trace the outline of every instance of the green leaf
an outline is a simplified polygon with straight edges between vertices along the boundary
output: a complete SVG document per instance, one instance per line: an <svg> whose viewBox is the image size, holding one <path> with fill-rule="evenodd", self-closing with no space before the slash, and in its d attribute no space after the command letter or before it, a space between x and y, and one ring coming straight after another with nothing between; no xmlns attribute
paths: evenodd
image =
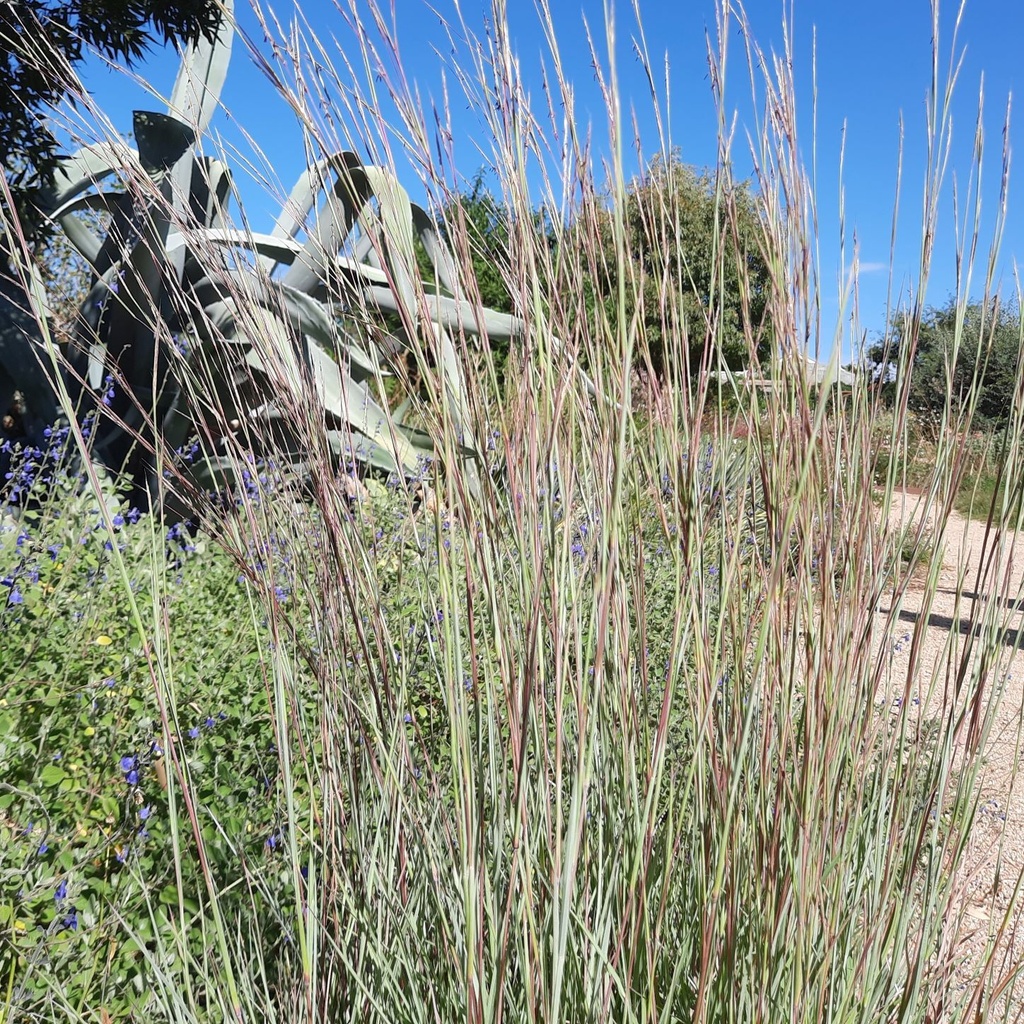
<svg viewBox="0 0 1024 1024"><path fill-rule="evenodd" d="M159 902L164 905L171 906L177 906L179 902L178 888L174 885L167 885L161 891L159 898Z"/></svg>
<svg viewBox="0 0 1024 1024"><path fill-rule="evenodd" d="M43 768L40 774L40 780L44 786L56 786L66 778L67 774L63 768L56 764L50 764Z"/></svg>

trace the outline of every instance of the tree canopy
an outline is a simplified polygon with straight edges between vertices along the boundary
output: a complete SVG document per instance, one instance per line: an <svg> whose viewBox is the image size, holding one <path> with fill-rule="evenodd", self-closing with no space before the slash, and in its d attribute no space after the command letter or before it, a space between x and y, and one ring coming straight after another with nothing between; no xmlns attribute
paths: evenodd
<svg viewBox="0 0 1024 1024"><path fill-rule="evenodd" d="M595 197L592 207L578 211L566 226L555 231L539 210L534 213L533 228L579 272L581 289L595 329L599 308L613 318L621 279L625 285L626 317L640 319L655 373L664 372L669 335L685 332L684 340L691 366L697 366L709 345L719 346L726 367L742 368L749 359L751 339L762 357L771 349L771 335L766 314L770 272L761 250L762 227L756 194L746 182L721 190L713 173L686 166L675 152L668 159L658 158L627 189L622 217L625 229L624 263L617 256L613 234L614 206L609 195ZM469 243L472 266L483 305L508 312L515 311L509 284L517 279L510 267L511 214L498 198L488 190L482 171L442 213L442 228L456 238L462 230Z"/></svg>
<svg viewBox="0 0 1024 1024"><path fill-rule="evenodd" d="M513 302L508 288L509 270L509 211L487 186L485 174L481 169L470 182L468 189L455 196L441 213L441 228L447 243L458 253L460 247L454 242L460 237L465 237L469 249L468 256L481 303L486 307L509 313L513 312Z"/></svg>
<svg viewBox="0 0 1024 1024"><path fill-rule="evenodd" d="M611 309L618 300L620 279L625 274L626 316L636 316L642 324L653 371L663 373L671 335L687 348L690 367L697 367L710 346L717 348L726 367L741 368L748 361L752 344L763 357L770 351L771 337L766 315L771 273L761 249L762 227L756 195L747 182L725 188L712 172L687 166L676 153L653 159L645 174L632 181L626 192L623 211L625 264L616 258L613 230L613 209L609 202L584 224L591 233L596 225L601 255L588 286L594 302Z"/></svg>
<svg viewBox="0 0 1024 1024"><path fill-rule="evenodd" d="M894 371L902 356L911 361L907 400L909 408L920 415L938 419L951 400L954 412L966 404L976 381L977 391L975 419L979 426L995 429L1004 428L1011 413L1016 389L1017 368L1021 350L1021 316L1019 310L996 303L970 303L964 309L959 348L956 348L958 309L956 300L951 298L943 307L928 310L922 319L913 351L900 352L915 341L904 323L893 325L888 342L879 342L869 350L868 355L885 390L891 395L895 392Z"/></svg>

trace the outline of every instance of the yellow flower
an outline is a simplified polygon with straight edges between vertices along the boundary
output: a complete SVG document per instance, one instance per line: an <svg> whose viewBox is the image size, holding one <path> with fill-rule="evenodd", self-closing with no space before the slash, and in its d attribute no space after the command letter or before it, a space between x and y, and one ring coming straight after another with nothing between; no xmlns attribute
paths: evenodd
<svg viewBox="0 0 1024 1024"><path fill-rule="evenodd" d="M14 923L14 927L15 931L22 932L26 931L26 922L17 919Z"/></svg>
<svg viewBox="0 0 1024 1024"><path fill-rule="evenodd" d="M94 642L98 645L103 647L108 646L113 642L111 637L105 634L100 634Z"/></svg>
<svg viewBox="0 0 1024 1024"><path fill-rule="evenodd" d="M91 737L95 735L95 730L93 726L89 726L85 728L84 733L86 737Z"/></svg>

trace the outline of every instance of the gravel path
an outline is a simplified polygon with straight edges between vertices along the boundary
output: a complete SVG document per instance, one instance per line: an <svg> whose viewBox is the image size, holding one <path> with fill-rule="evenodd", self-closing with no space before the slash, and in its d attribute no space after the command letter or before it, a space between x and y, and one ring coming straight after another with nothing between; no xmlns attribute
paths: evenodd
<svg viewBox="0 0 1024 1024"><path fill-rule="evenodd" d="M991 732L982 741L981 797L957 899L961 920L951 923L951 939L957 954L976 961L1000 925L1006 924L996 963L996 978L1014 970L1024 957L1024 891L1020 891L1024 862L1024 780L1014 781L1023 754L1021 729L1024 689L1024 535L986 536L986 524L952 513L936 546L943 556L930 599L927 572L918 574L900 600L886 594L877 610L885 625L879 644L892 659L889 680L894 692L879 694L880 701L899 701L916 641L920 651L910 693L924 716L941 704L941 694L927 695L927 686L936 666L946 664L952 644L956 665L963 659L970 668L978 668L981 645L975 641L975 624L984 615L994 616L1002 635L985 673L988 696L998 691L998 707ZM896 494L890 519L894 526L921 523L923 499L915 494ZM1024 981L997 1001L995 1020L1008 1008L1011 1020L1024 1020ZM923 525L937 537L934 514ZM959 738L961 746L968 741L965 729ZM920 626L923 607L928 613Z"/></svg>

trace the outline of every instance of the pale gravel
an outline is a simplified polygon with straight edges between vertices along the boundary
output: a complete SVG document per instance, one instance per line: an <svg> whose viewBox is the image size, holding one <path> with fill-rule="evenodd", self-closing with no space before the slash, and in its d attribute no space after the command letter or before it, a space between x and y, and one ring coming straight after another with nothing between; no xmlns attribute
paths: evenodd
<svg viewBox="0 0 1024 1024"><path fill-rule="evenodd" d="M937 666L947 663L949 643L955 646L957 662L966 649L969 666L978 666L978 643L971 642L971 617L989 610L997 616L1002 635L994 660L983 673L988 696L999 691L992 731L984 740L979 803L961 874L957 882L956 919L949 922L950 946L966 963L977 962L999 927L1004 925L996 962L996 977L1013 972L1024 956L1024 898L1020 886L1024 864L1024 781L1015 780L1021 759L1021 725L1024 708L1024 548L1024 535L1008 532L997 538L986 534L986 524L951 513L941 531L935 514L925 515L921 496L900 493L895 496L889 522L896 526L924 522L925 529L940 540L933 546L943 557L924 625L918 626L928 587L926 572L914 577L900 600L889 592L878 607L876 654L889 661L888 692L878 693L879 704L897 713L906 682L915 632L919 629L920 655L910 681L910 713L927 718L942 702L941 694L928 695L928 682ZM1024 982L1018 982L990 1007L991 1019L1024 1020ZM965 993L969 968L965 965L956 982ZM984 561L988 568L979 581L978 572ZM964 735L959 736L962 757Z"/></svg>

